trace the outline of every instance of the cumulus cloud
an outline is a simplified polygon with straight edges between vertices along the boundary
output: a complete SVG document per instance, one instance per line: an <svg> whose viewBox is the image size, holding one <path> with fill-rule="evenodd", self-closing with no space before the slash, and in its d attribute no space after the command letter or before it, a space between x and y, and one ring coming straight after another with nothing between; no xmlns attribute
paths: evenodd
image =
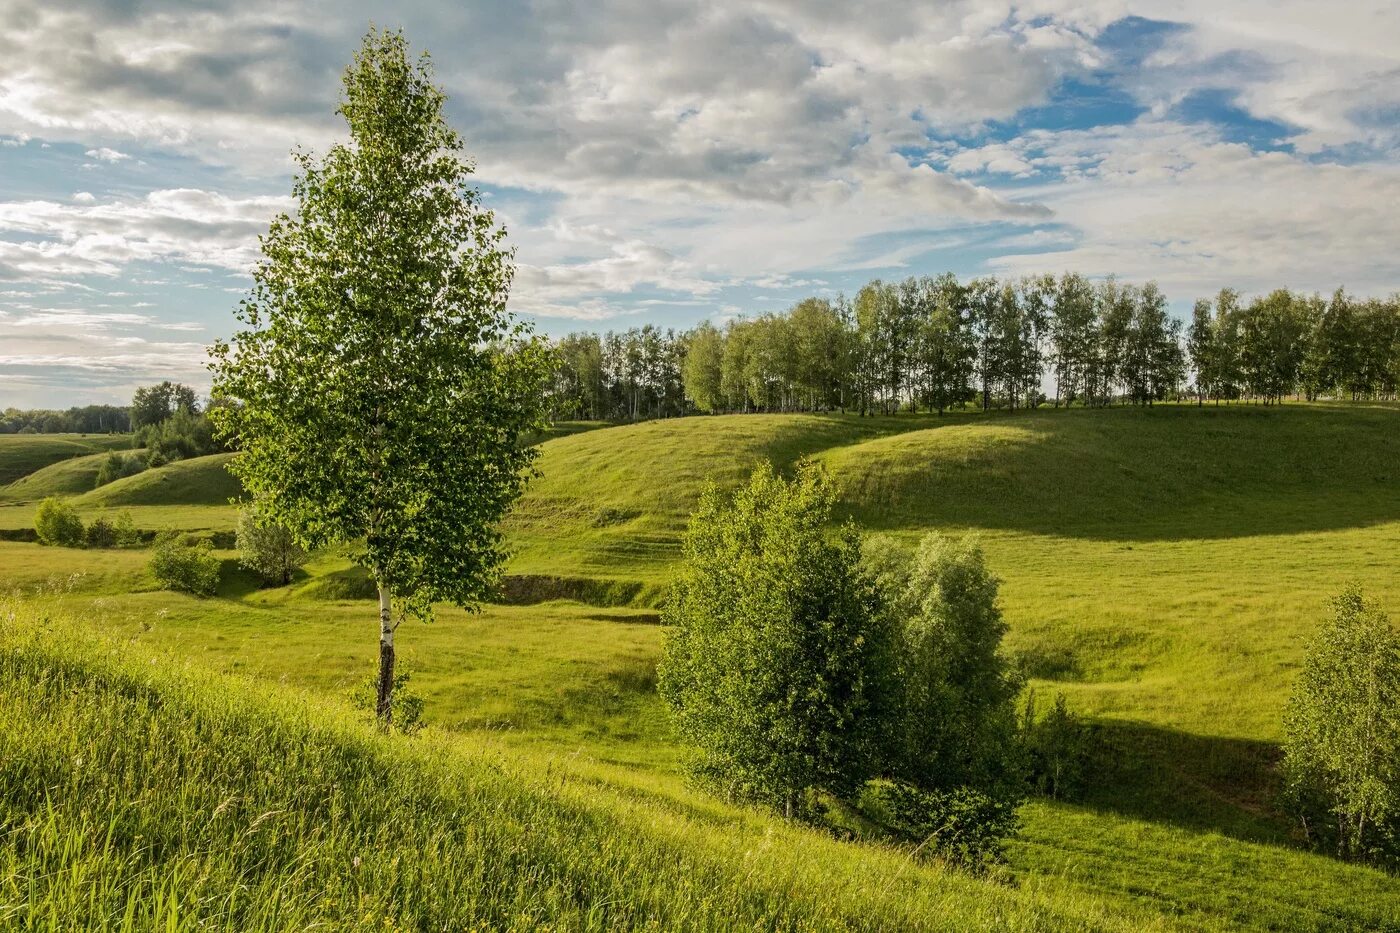
<svg viewBox="0 0 1400 933"><path fill-rule="evenodd" d="M0 277L46 280L68 276L93 275L116 276L130 263L155 260L196 263L246 272L256 256L256 238L274 214L287 208L290 202L282 196L258 196L240 199L197 189L164 189L153 191L139 199L117 198L99 201L93 196L75 197L70 204L44 200L0 202L0 232L8 236L0 241Z"/></svg>
<svg viewBox="0 0 1400 933"><path fill-rule="evenodd" d="M388 23L429 49L482 181L502 195L519 262L512 307L548 319L596 320L775 301L857 274L965 263L1012 272L1064 267L1160 279L1186 289L1224 281L1392 288L1400 275L1387 249L1399 233L1390 215L1400 143L1400 8L1382 0L1323 5L1296 0L948 0L934 4L894 0L600 0L586 5L554 0L403 4ZM242 285L213 273L246 271L269 217L283 208L291 147L325 148L341 131L333 111L341 69L370 19L386 22L371 0L243 1L0 0L0 158L33 157L36 144L83 154L111 193L40 191L0 204L0 278L32 292L4 302L8 335L32 335L64 323L24 324L96 284L119 282L232 296ZM1065 88L1100 88L1136 106L1116 127L1029 120L1065 105ZM1203 90L1214 108L1257 120L1285 152L1261 152L1206 117L1194 124L1184 113ZM133 304L85 312L139 314L172 327L186 325ZM173 166L155 191L141 162ZM82 344L101 358L145 349Z"/></svg>

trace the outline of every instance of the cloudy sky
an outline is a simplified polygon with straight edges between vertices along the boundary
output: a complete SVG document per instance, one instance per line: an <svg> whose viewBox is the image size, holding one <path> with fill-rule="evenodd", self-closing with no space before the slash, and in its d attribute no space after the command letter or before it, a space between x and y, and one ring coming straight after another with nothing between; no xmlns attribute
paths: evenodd
<svg viewBox="0 0 1400 933"><path fill-rule="evenodd" d="M204 345L228 332L266 221L289 204L291 147L322 149L337 137L338 75L370 22L404 28L415 48L429 49L486 194L519 251L512 306L550 334L657 323L671 327L782 308L806 295L854 291L865 280L950 271L965 275L1072 270L1160 282L1178 309L1223 285L1389 293L1400 284L1400 5L1390 0L1140 0L703 2L699 0L449 0L401 3L174 0L0 0L0 408L128 400L133 386L167 377L205 385Z"/></svg>

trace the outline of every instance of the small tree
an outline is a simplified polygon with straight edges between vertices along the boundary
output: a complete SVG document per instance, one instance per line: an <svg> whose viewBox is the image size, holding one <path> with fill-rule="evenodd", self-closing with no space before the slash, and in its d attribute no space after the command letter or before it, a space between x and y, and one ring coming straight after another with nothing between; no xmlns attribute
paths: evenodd
<svg viewBox="0 0 1400 933"><path fill-rule="evenodd" d="M176 532L165 532L157 536L153 548L149 566L158 583L164 588L201 597L212 597L216 592L220 576L221 562L213 553L211 543L207 538L187 545Z"/></svg>
<svg viewBox="0 0 1400 933"><path fill-rule="evenodd" d="M85 529L81 519L71 505L57 497L49 496L41 502L35 514L35 529L40 542L44 544L68 547L80 547L84 544Z"/></svg>
<svg viewBox="0 0 1400 933"><path fill-rule="evenodd" d="M1313 638L1286 713L1283 768L1288 801L1301 820L1305 834L1316 843L1333 845L1341 856L1394 863L1400 856L1400 636L1384 614L1353 585L1332 601L1332 617Z"/></svg>
<svg viewBox="0 0 1400 933"><path fill-rule="evenodd" d="M406 614L429 619L434 600L471 606L493 591L503 558L497 523L522 490L534 452L522 439L543 426L543 391L550 369L549 356L504 309L513 268L492 213L481 207L459 137L442 118L444 95L432 84L426 57L412 63L402 33L371 30L345 75L341 113L351 137L318 160L303 151L293 189L297 213L276 217L263 241L252 293L238 312L245 329L212 348L216 423L241 449L229 467L271 519L287 527L305 548L350 544L379 588L379 680L377 711L386 723L392 716L396 628Z"/></svg>
<svg viewBox="0 0 1400 933"><path fill-rule="evenodd" d="M683 736L698 748L697 772L731 794L780 806L790 813L814 789L848 794L876 772L885 698L888 644L875 590L859 569L859 539L850 525L832 534L827 527L836 491L819 466L805 462L788 483L764 464L731 499L712 486L704 495L684 540L684 562L663 614L672 627L659 669L659 687Z"/></svg>
<svg viewBox="0 0 1400 933"><path fill-rule="evenodd" d="M263 514L255 503L241 508L236 529L236 546L240 554L240 565L257 574L269 585L285 585L291 582L293 574L306 561L307 553L297 542L293 534L286 528Z"/></svg>
<svg viewBox="0 0 1400 933"><path fill-rule="evenodd" d="M924 538L912 558L886 537L870 538L864 549L864 561L898 630L895 665L900 689L900 709L888 734L887 773L897 784L894 798L903 801L891 811L900 818L898 827L919 835L929 826L950 825L957 828L953 836L934 842L957 858L986 857L996 852L1000 837L1015 829L1015 811L1024 793L1024 764L1014 703L1022 681L1000 649L1007 628L997 604L998 580L987 568L981 548L972 537L954 541L935 533ZM917 819L909 812L913 801L932 811ZM884 791L882 809L889 810L890 793ZM956 812L942 812L942 808L956 805Z"/></svg>

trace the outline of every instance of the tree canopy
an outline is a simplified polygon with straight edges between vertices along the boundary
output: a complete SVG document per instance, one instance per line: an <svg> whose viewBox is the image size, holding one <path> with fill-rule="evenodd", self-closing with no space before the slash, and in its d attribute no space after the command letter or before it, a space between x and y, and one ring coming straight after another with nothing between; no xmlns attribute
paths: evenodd
<svg viewBox="0 0 1400 933"><path fill-rule="evenodd" d="M293 190L297 211L276 217L264 238L251 293L237 313L244 329L212 348L218 426L242 449L230 466L268 519L286 527L308 548L346 542L379 586L381 597L381 714L387 716L392 683L394 613L428 618L434 600L470 605L491 593L503 559L496 523L522 490L534 452L521 439L539 425L548 354L505 309L514 266L501 229L469 180L473 170L459 136L443 119L444 94L433 84L427 56L412 60L401 32L371 30L344 76L341 106L350 137L320 158L300 151Z"/></svg>

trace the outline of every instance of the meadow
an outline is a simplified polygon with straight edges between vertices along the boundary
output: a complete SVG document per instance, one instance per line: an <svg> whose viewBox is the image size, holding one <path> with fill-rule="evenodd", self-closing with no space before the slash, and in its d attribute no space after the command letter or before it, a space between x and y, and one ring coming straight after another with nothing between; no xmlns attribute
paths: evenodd
<svg viewBox="0 0 1400 933"><path fill-rule="evenodd" d="M288 587L260 590L227 549L219 598L203 601L157 590L140 550L62 550L22 540L41 495L67 494L85 517L128 509L142 529L176 528L226 539L236 517L225 455L187 460L85 491L81 478L101 449L83 438L1 439L0 586L9 596L0 677L6 797L0 823L0 919L23 929L117 925L278 929L321 923L354 928L534 928L547 918L560 928L1400 930L1400 880L1302 849L1275 801L1280 716L1307 637L1323 617L1326 599L1352 579L1400 618L1400 411L1393 406L1320 404L870 417L813 414L699 417L620 426L566 425L540 444L539 475L509 520L508 601L401 629L400 655L425 703L429 728L415 737L378 737L345 697L373 671L374 611L364 579L342 554L319 554ZM1042 703L1058 692L1093 725L1093 779L1074 803L1033 799L1001 872L972 878L877 840L844 841L718 800L690 786L654 686L663 630L657 616L688 513L707 482L734 485L762 458L787 468L802 456L822 460L842 485L845 516L910 542L929 530L977 532L1002 583L1009 642ZM352 851L375 864L357 876Z"/></svg>

